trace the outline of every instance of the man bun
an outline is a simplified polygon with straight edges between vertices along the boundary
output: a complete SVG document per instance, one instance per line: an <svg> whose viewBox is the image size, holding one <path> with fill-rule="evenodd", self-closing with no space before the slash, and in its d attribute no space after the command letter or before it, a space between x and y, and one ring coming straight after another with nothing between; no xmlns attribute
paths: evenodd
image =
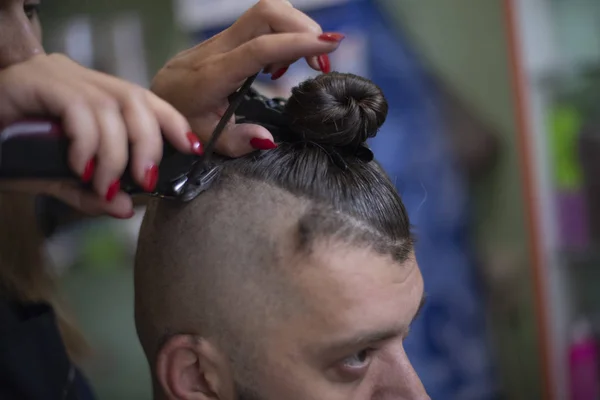
<svg viewBox="0 0 600 400"><path fill-rule="evenodd" d="M323 74L313 79L309 79L293 89L285 108L285 112L289 119L292 137L293 141L313 142L317 144L338 147L356 148L365 143L368 138L374 138L387 117L388 105L381 89L370 80L351 74L334 72L329 74Z"/></svg>

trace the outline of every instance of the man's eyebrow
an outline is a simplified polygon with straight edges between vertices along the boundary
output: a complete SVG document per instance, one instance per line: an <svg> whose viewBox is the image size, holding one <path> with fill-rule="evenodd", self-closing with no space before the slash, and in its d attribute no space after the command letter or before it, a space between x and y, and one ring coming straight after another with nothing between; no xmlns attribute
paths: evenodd
<svg viewBox="0 0 600 400"><path fill-rule="evenodd" d="M352 337L329 343L324 345L319 349L319 353L324 353L322 352L333 354L339 353L349 349L369 347L368 346L383 342L403 334L407 334L409 326L397 326L389 329L375 332L369 332L361 333ZM411 323L417 318L424 306L425 302L425 295L423 295L420 302L414 317L412 318Z"/></svg>

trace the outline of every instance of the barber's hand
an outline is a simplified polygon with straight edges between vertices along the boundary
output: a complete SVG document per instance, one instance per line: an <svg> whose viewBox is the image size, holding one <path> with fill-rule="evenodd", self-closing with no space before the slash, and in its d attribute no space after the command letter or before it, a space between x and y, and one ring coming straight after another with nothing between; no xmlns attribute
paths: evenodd
<svg viewBox="0 0 600 400"><path fill-rule="evenodd" d="M192 129L203 142L207 142L228 105L228 96L238 89L247 78L263 70L271 74L274 80L282 75L290 64L301 58L306 58L310 66L316 70L329 72L330 68L328 54L336 49L344 36L336 33L323 33L320 26L285 0L261 0L229 28L197 46L179 54L167 63L154 79L151 90L170 103L187 117ZM272 135L263 127L247 124L235 125L233 117L218 141L217 150L223 154L236 157L250 152L255 149L266 149L274 147Z"/></svg>
<svg viewBox="0 0 600 400"><path fill-rule="evenodd" d="M67 136L71 139L69 161L72 168L84 182L92 182L95 192L83 192L75 183L42 181L2 183L0 190L16 190L36 194L50 194L85 212L95 214L107 213L118 217L127 218L133 214L131 198L120 190L119 180L131 157L133 178L149 192L156 183L158 165L162 156L162 141L161 130L169 141L180 151L190 153L199 145L196 136L187 134L191 131L186 119L170 105L149 91L111 76L84 68L63 55L40 55L0 71L0 128L18 120L38 115L61 118Z"/></svg>

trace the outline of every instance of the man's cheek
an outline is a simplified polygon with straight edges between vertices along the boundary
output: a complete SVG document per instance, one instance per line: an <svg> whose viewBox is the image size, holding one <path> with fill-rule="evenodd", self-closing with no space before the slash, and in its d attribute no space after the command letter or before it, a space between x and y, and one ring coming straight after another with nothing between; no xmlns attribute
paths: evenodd
<svg viewBox="0 0 600 400"><path fill-rule="evenodd" d="M317 378L314 376L296 376L295 379L282 379L272 384L273 394L267 399L312 400L361 400L368 399L356 395L359 391L359 385L348 385L332 382L326 379L324 375Z"/></svg>

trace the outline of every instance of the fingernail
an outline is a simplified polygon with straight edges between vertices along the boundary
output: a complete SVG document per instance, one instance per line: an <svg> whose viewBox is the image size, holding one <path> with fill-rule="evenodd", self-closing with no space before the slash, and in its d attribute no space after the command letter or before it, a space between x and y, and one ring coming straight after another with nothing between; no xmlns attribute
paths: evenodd
<svg viewBox="0 0 600 400"><path fill-rule="evenodd" d="M92 178L94 173L95 167L95 158L94 160L93 158L89 160L85 166L85 168L81 178L84 183L90 182Z"/></svg>
<svg viewBox="0 0 600 400"><path fill-rule="evenodd" d="M254 148L260 150L268 150L272 149L277 148L277 146L272 140L268 139L267 139L254 138L250 140L250 145Z"/></svg>
<svg viewBox="0 0 600 400"><path fill-rule="evenodd" d="M329 42L338 42L342 41L345 37L345 35L338 33L324 33L317 37L321 40Z"/></svg>
<svg viewBox="0 0 600 400"><path fill-rule="evenodd" d="M158 175L159 171L157 165L153 164L147 168L145 173L144 182L144 190L147 192L153 192L156 187L156 186L158 179Z"/></svg>
<svg viewBox="0 0 600 400"><path fill-rule="evenodd" d="M187 137L190 143L192 150L192 152L198 155L203 155L204 151L202 144L196 135L192 132L187 132Z"/></svg>
<svg viewBox="0 0 600 400"><path fill-rule="evenodd" d="M120 189L120 182L121 181L117 180L110 185L108 189L105 197L108 202L112 201Z"/></svg>
<svg viewBox="0 0 600 400"><path fill-rule="evenodd" d="M111 213L109 213L110 216L114 218L121 219L128 219L132 218L135 214L134 210L129 211L131 212L122 215Z"/></svg>
<svg viewBox="0 0 600 400"><path fill-rule="evenodd" d="M280 69L271 75L271 80L276 80L282 77L287 71L289 67L285 67Z"/></svg>
<svg viewBox="0 0 600 400"><path fill-rule="evenodd" d="M320 68L323 73L327 73L331 72L331 67L329 58L327 54L325 54L318 57L318 63Z"/></svg>

